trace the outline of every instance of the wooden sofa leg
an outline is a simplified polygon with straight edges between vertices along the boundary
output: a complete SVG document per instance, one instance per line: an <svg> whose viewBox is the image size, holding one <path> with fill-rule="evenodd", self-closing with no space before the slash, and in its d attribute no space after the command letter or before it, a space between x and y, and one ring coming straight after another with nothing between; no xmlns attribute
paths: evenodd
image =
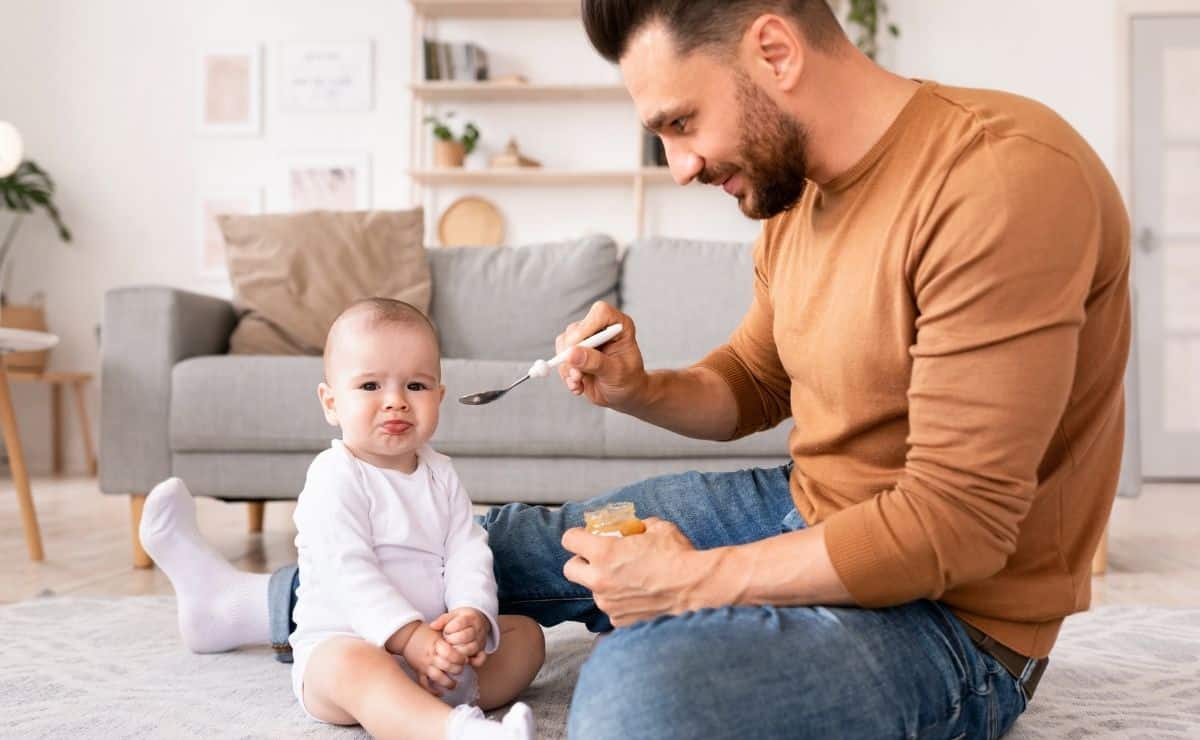
<svg viewBox="0 0 1200 740"><path fill-rule="evenodd" d="M265 509L265 501L253 501L247 502L248 510L249 533L261 533L263 530L263 525Z"/></svg>
<svg viewBox="0 0 1200 740"><path fill-rule="evenodd" d="M131 494L130 498L131 508L131 514L133 557L133 568L144 569L153 567L153 562L142 546L139 535L139 530L142 513L146 498L146 494Z"/></svg>
<svg viewBox="0 0 1200 740"><path fill-rule="evenodd" d="M1092 575L1103 575L1107 570L1108 531L1107 526L1103 532L1095 553L1093 558L1092 567Z"/></svg>

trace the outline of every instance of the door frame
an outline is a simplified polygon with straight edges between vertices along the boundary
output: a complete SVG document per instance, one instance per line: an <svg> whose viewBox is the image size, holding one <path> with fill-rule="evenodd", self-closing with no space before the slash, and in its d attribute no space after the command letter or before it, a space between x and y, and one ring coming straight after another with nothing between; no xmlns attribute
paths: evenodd
<svg viewBox="0 0 1200 740"><path fill-rule="evenodd" d="M1133 21L1139 18L1168 18L1174 16L1200 16L1200 0L1117 0L1115 29L1116 41L1116 144L1114 177L1129 209L1131 220L1131 240L1136 239L1138 206L1133 187L1134 155L1133 92ZM1119 491L1122 495L1136 495L1142 484L1141 381L1140 354L1138 350L1138 295L1133 294L1133 333L1126 382L1126 450L1124 454ZM1131 243L1130 285L1135 286L1140 251Z"/></svg>

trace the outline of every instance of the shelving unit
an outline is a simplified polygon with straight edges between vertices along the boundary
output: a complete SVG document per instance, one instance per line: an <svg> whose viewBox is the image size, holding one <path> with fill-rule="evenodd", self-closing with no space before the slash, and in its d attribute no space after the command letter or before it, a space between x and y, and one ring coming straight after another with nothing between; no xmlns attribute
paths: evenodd
<svg viewBox="0 0 1200 740"><path fill-rule="evenodd" d="M412 84L410 88L416 99L430 102L447 101L524 102L566 101L577 100L606 100L617 101L628 100L628 92L622 85L588 84L569 85L565 84L525 84L509 83L428 81Z"/></svg>
<svg viewBox="0 0 1200 740"><path fill-rule="evenodd" d="M423 122L434 104L452 102L495 104L603 102L621 103L630 101L624 85L608 83L550 84L528 83L429 81L424 79L423 39L427 36L436 37L436 20L441 19L543 20L579 18L579 0L410 0L413 11L412 32L412 119L410 123L410 158L414 200L426 206L427 220L431 228L439 216L431 207L437 188L445 186L602 186L631 188L635 236L643 235L646 186L672 182L666 167L638 167L643 160L642 137L638 136L637 160L627 168L572 170L535 168L470 170L430 168L430 134ZM638 134L631 120L630 135Z"/></svg>

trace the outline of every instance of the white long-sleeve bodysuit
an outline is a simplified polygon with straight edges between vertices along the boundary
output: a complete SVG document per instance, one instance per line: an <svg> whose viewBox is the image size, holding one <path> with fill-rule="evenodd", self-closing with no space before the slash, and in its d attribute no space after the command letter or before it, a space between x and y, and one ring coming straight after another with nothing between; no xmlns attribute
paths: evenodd
<svg viewBox="0 0 1200 740"><path fill-rule="evenodd" d="M498 605L492 555L484 530L473 520L471 504L449 459L425 445L418 452L418 468L411 474L377 467L354 457L339 439L312 462L294 514L300 578L293 636L293 687L303 707L303 676L310 654L322 641L336 636L357 637L380 647L400 628L415 620L430 621L453 608L472 607L486 615L492 626L485 650L494 653L499 641ZM476 693L473 670L467 665L456 689L442 698L451 704L474 702ZM412 669L397 655L401 667L412 676Z"/></svg>

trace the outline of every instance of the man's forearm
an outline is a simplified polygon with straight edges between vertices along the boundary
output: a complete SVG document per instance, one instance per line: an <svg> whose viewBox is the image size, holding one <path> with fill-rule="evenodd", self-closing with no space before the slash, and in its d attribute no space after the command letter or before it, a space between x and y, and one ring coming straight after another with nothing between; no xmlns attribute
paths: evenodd
<svg viewBox="0 0 1200 740"><path fill-rule="evenodd" d="M716 373L704 367L693 367L682 370L663 370L648 373L646 387L636 400L618 410L653 424L689 437L713 440L728 440L736 429L738 414L736 398L726 382Z"/></svg>
<svg viewBox="0 0 1200 740"><path fill-rule="evenodd" d="M702 587L700 599L704 606L751 605L800 606L817 605L834 606L855 604L837 573L826 549L822 526L818 525L744 545L714 549L697 553L712 560L712 567Z"/></svg>

